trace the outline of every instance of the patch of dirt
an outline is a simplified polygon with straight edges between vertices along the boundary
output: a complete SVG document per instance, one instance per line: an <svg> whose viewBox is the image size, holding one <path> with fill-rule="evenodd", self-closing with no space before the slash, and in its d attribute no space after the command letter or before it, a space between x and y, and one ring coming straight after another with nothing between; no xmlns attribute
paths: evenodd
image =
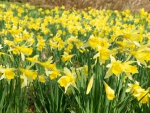
<svg viewBox="0 0 150 113"><path fill-rule="evenodd" d="M72 8L73 7L77 8L78 9L83 9L90 6L97 9L107 9L118 10L123 11L121 10L129 9L133 12L137 12L142 8L143 8L148 12L150 12L150 0L9 0L13 2L16 1L21 2L25 3L23 2L28 2L34 5L40 5L40 6L52 8L56 6L64 6L68 9Z"/></svg>
<svg viewBox="0 0 150 113"><path fill-rule="evenodd" d="M148 12L150 12L150 0L9 0L13 2L16 1L18 1L23 3L27 2L32 4L35 5L39 5L43 7L52 8L56 6L64 6L68 9L72 8L73 7L77 8L78 9L83 9L90 6L97 9L106 9L119 10L121 11L126 9L130 9L131 11L136 13L137 12L142 8L143 8Z"/></svg>

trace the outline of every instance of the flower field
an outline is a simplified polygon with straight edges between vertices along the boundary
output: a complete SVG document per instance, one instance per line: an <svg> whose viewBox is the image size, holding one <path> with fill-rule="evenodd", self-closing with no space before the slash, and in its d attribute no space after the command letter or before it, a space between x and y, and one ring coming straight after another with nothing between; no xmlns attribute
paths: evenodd
<svg viewBox="0 0 150 113"><path fill-rule="evenodd" d="M51 9L38 7L27 4L11 4L7 3L0 3L0 113L149 113L150 111L150 14L143 9L142 9L136 14L132 14L129 9L121 12L115 10L97 10L89 7L83 10L79 10L74 8L67 10L64 6Z"/></svg>

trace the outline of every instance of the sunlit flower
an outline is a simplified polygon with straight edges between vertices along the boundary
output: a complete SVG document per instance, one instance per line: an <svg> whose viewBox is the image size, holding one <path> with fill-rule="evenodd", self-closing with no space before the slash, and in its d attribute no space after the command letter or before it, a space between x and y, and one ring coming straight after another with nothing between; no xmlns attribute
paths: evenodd
<svg viewBox="0 0 150 113"><path fill-rule="evenodd" d="M53 62L52 58L54 57L49 57L49 59L47 61L43 62L38 61L37 63L42 66L48 69L53 69L51 70L56 69L56 63L51 63Z"/></svg>
<svg viewBox="0 0 150 113"><path fill-rule="evenodd" d="M70 55L66 52L64 52L64 56L63 54L61 60L64 62L72 60L70 59L75 55Z"/></svg>
<svg viewBox="0 0 150 113"><path fill-rule="evenodd" d="M65 88L65 94L67 90L70 85L74 86L76 89L75 79L76 81L75 73L72 73L69 69L65 67L64 70L65 76L62 76L58 81L58 82L60 85L60 86Z"/></svg>
<svg viewBox="0 0 150 113"><path fill-rule="evenodd" d="M56 67L54 68L53 68L50 70L46 68L45 67L45 72L47 76L49 76L51 80L55 79L60 76L60 72Z"/></svg>
<svg viewBox="0 0 150 113"><path fill-rule="evenodd" d="M38 72L33 70L23 69L24 68L20 68L18 69L28 77L34 80L38 77L37 76Z"/></svg>
<svg viewBox="0 0 150 113"><path fill-rule="evenodd" d="M100 38L96 37L93 36L93 35L89 38L88 42L90 47L97 50L98 46L100 42Z"/></svg>
<svg viewBox="0 0 150 113"><path fill-rule="evenodd" d="M42 50L45 46L45 40L43 39L38 39L37 48L37 50L42 51Z"/></svg>
<svg viewBox="0 0 150 113"><path fill-rule="evenodd" d="M148 92L150 92L150 88L147 89L147 90L140 88L138 89L137 90L137 94L133 96L137 97L137 100L141 102L140 103L144 104L149 102L150 97L150 93Z"/></svg>
<svg viewBox="0 0 150 113"><path fill-rule="evenodd" d="M112 62L105 67L109 68L106 74L105 78L107 78L111 76L112 74L116 74L114 75L119 76L123 71L123 66L121 62L122 61L116 61L114 57L112 56L110 56L111 60L111 61Z"/></svg>
<svg viewBox="0 0 150 113"><path fill-rule="evenodd" d="M123 69L126 74L126 78L127 77L130 79L132 79L131 74L139 73L138 72L138 70L136 66L134 66L130 65L136 61L128 61L126 62L125 62L121 65L123 65Z"/></svg>
<svg viewBox="0 0 150 113"><path fill-rule="evenodd" d="M1 74L2 72L3 74L0 79L0 80L4 78L6 78L8 80L14 79L15 75L14 70L16 69L12 68L2 68L1 66L0 70Z"/></svg>
<svg viewBox="0 0 150 113"><path fill-rule="evenodd" d="M25 59L31 62L36 62L34 63L38 62L38 59L39 55L35 55L34 57L28 57Z"/></svg>
<svg viewBox="0 0 150 113"><path fill-rule="evenodd" d="M25 87L26 85L27 87L28 82L27 77L23 74L24 75L20 75L21 84L21 88Z"/></svg>
<svg viewBox="0 0 150 113"><path fill-rule="evenodd" d="M40 82L45 83L46 81L45 77L42 75L41 75L38 77Z"/></svg>
<svg viewBox="0 0 150 113"><path fill-rule="evenodd" d="M95 55L94 55L93 59L94 57L94 59L99 58L100 65L101 64L105 63L105 61L109 59L110 53L109 49L105 48L101 48L97 51L99 52Z"/></svg>
<svg viewBox="0 0 150 113"><path fill-rule="evenodd" d="M86 94L90 94L88 93L90 92L93 85L94 78L94 74L90 79L90 80L87 87Z"/></svg>
<svg viewBox="0 0 150 113"><path fill-rule="evenodd" d="M103 81L105 87L106 95L109 100L112 100L116 97L115 96L114 90L109 87L108 84L107 85L105 81Z"/></svg>
<svg viewBox="0 0 150 113"><path fill-rule="evenodd" d="M126 90L126 92L130 92L133 93L134 96L138 94L138 91L137 90L142 88L139 86L139 82L136 81L134 84L130 84L129 82L128 86L129 86Z"/></svg>

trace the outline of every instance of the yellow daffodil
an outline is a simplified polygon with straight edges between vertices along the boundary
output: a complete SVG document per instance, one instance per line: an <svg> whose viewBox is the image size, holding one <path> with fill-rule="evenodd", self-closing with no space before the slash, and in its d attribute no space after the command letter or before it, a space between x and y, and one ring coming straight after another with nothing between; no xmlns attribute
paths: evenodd
<svg viewBox="0 0 150 113"><path fill-rule="evenodd" d="M132 79L131 73L132 74L138 73L138 70L136 66L134 66L130 65L136 61L128 61L126 62L125 62L121 65L123 65L123 69L126 74L126 77L125 78L129 77L127 78Z"/></svg>
<svg viewBox="0 0 150 113"><path fill-rule="evenodd" d="M54 79L58 77L59 75L60 77L60 72L56 69L52 71L51 71L50 75L50 79Z"/></svg>
<svg viewBox="0 0 150 113"><path fill-rule="evenodd" d="M129 86L126 90L126 92L130 92L133 93L134 96L138 94L138 93L137 89L141 89L140 85L139 87L139 82L136 81L135 84L130 84L129 82L128 86Z"/></svg>
<svg viewBox="0 0 150 113"><path fill-rule="evenodd" d="M45 46L45 40L43 39L38 39L37 48L37 50L42 51L42 50Z"/></svg>
<svg viewBox="0 0 150 113"><path fill-rule="evenodd" d="M58 43L58 46L57 47L59 51L63 49L65 44L64 43L61 39Z"/></svg>
<svg viewBox="0 0 150 113"><path fill-rule="evenodd" d="M69 43L65 49L65 52L70 53L73 48L73 44L70 43L70 45Z"/></svg>
<svg viewBox="0 0 150 113"><path fill-rule="evenodd" d="M125 39L122 41L118 41L115 43L121 47L121 49L125 49L126 51L127 47L129 49L134 49L135 47L134 43L132 43L132 42Z"/></svg>
<svg viewBox="0 0 150 113"><path fill-rule="evenodd" d="M50 70L46 68L45 67L45 72L47 76L49 76L51 80L52 80L60 76L60 72L56 67Z"/></svg>
<svg viewBox="0 0 150 113"><path fill-rule="evenodd" d="M14 48L16 48L21 52L26 55L31 55L33 51L33 48L29 47L31 48L25 47L21 47L17 46Z"/></svg>
<svg viewBox="0 0 150 113"><path fill-rule="evenodd" d="M89 46L92 48L97 50L98 46L100 42L100 38L96 37L95 38L92 34L92 37L91 35L88 41Z"/></svg>
<svg viewBox="0 0 150 113"><path fill-rule="evenodd" d="M90 80L87 87L86 94L90 94L88 93L90 92L93 85L94 78L94 74L90 79Z"/></svg>
<svg viewBox="0 0 150 113"><path fill-rule="evenodd" d="M97 54L93 56L95 57L93 57L94 59L99 58L100 65L101 64L105 63L105 62L108 58L109 60L110 53L109 49L105 48L101 48L100 46L100 49L99 49Z"/></svg>
<svg viewBox="0 0 150 113"><path fill-rule="evenodd" d="M37 63L44 67L48 69L52 69L52 70L56 68L56 63L51 64L47 62L39 62Z"/></svg>
<svg viewBox="0 0 150 113"><path fill-rule="evenodd" d="M113 100L115 97L114 90L109 87L108 84L107 85L105 81L103 81L105 87L106 95L109 100Z"/></svg>
<svg viewBox="0 0 150 113"><path fill-rule="evenodd" d="M149 102L150 97L150 93L148 92L150 92L150 88L147 89L147 90L140 88L141 89L137 89L137 92L139 92L135 95L133 96L137 97L137 100L141 102L140 103L144 104Z"/></svg>
<svg viewBox="0 0 150 113"><path fill-rule="evenodd" d="M42 75L41 75L38 77L40 82L45 83L46 81L45 77Z"/></svg>
<svg viewBox="0 0 150 113"><path fill-rule="evenodd" d="M12 41L10 41L6 39L4 40L4 44L8 45L9 47L14 46L15 46L14 42Z"/></svg>
<svg viewBox="0 0 150 113"><path fill-rule="evenodd" d="M23 74L24 75L20 75L21 84L21 88L25 87L26 86L27 86L28 81L26 76Z"/></svg>
<svg viewBox="0 0 150 113"><path fill-rule="evenodd" d="M15 39L14 37L14 42L16 43L20 43L24 40L20 37L16 37Z"/></svg>
<svg viewBox="0 0 150 113"><path fill-rule="evenodd" d="M51 63L53 62L52 58L54 57L50 57L46 62L42 62L38 61L37 63L42 66L48 69L52 69L50 70L56 69L56 63Z"/></svg>
<svg viewBox="0 0 150 113"><path fill-rule="evenodd" d="M36 62L34 63L38 62L38 59L39 55L35 55L34 57L29 57L25 59L31 62Z"/></svg>
<svg viewBox="0 0 150 113"><path fill-rule="evenodd" d="M112 56L110 56L111 60L111 61L112 62L105 67L109 68L106 74L105 78L107 78L111 76L112 74L116 74L114 75L119 76L123 71L123 66L121 62L122 61L116 61L114 57Z"/></svg>
<svg viewBox="0 0 150 113"><path fill-rule="evenodd" d="M16 69L12 68L4 68L0 67L0 72L3 73L3 74L0 79L0 80L4 78L6 78L8 80L14 79L15 75L14 70Z"/></svg>
<svg viewBox="0 0 150 113"><path fill-rule="evenodd" d="M20 68L18 69L28 77L34 80L38 77L37 76L38 72L36 71L26 69Z"/></svg>
<svg viewBox="0 0 150 113"><path fill-rule="evenodd" d="M11 68L6 68L4 72L5 76L8 80L14 79L15 73L12 71L15 69Z"/></svg>
<svg viewBox="0 0 150 113"><path fill-rule="evenodd" d="M75 79L76 81L75 73L71 73L71 71L67 68L65 66L64 70L65 76L62 76L58 81L58 82L60 85L60 86L65 88L65 94L67 90L70 85L74 86L76 89Z"/></svg>
<svg viewBox="0 0 150 113"><path fill-rule="evenodd" d="M139 102L143 104L148 102L150 97L149 91L150 93L150 88L149 88L146 90L142 88L139 86L139 82L136 81L134 84L128 84L129 87L126 89L126 92L131 92L132 93L134 97L136 97L138 101L141 101Z"/></svg>
<svg viewBox="0 0 150 113"><path fill-rule="evenodd" d="M61 60L64 62L72 60L70 59L75 55L70 55L66 52L64 52L64 56L63 54Z"/></svg>

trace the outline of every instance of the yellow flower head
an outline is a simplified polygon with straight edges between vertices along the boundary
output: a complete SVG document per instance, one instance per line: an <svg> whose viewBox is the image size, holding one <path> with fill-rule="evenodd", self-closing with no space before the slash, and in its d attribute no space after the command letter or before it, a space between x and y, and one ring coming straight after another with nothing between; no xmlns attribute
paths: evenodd
<svg viewBox="0 0 150 113"><path fill-rule="evenodd" d="M138 70L136 66L134 66L130 65L136 61L127 61L129 62L124 62L123 65L123 69L126 74L125 79L128 77L130 79L132 79L131 73L132 74L138 73Z"/></svg>
<svg viewBox="0 0 150 113"><path fill-rule="evenodd" d="M104 39L100 39L99 43L98 47L99 46L103 48L108 48L110 44L108 43L108 39L106 38L102 38Z"/></svg>
<svg viewBox="0 0 150 113"><path fill-rule="evenodd" d="M11 46L15 46L14 42L10 41L5 39L4 42L4 44L8 45L10 47Z"/></svg>
<svg viewBox="0 0 150 113"><path fill-rule="evenodd" d="M11 68L6 68L4 71L5 77L9 80L14 79L15 73L12 71L15 69Z"/></svg>
<svg viewBox="0 0 150 113"><path fill-rule="evenodd" d="M112 65L112 71L115 75L119 75L123 70L123 68L121 62L122 61L115 61L117 62L113 62Z"/></svg>
<svg viewBox="0 0 150 113"><path fill-rule="evenodd" d="M58 81L58 82L60 85L60 86L65 88L65 94L67 90L70 85L74 86L76 88L75 80L76 80L74 73L70 73L72 72L67 68L65 66L64 70L65 76L62 76Z"/></svg>
<svg viewBox="0 0 150 113"><path fill-rule="evenodd" d="M93 35L89 38L88 42L90 47L94 49L98 49L97 48L100 42L100 38L96 37L94 37Z"/></svg>
<svg viewBox="0 0 150 113"><path fill-rule="evenodd" d="M0 80L6 78L8 80L14 79L15 75L14 70L16 69L12 68L3 68L1 65L0 67L0 73L1 77L0 75Z"/></svg>
<svg viewBox="0 0 150 113"><path fill-rule="evenodd" d="M137 89L138 94L134 96L137 97L138 101L140 101L140 103L144 104L149 102L149 97L150 93L149 95L150 88L147 89L147 90L140 88L141 89Z"/></svg>
<svg viewBox="0 0 150 113"><path fill-rule="evenodd" d="M46 81L44 76L42 75L41 75L38 77L40 82L45 83Z"/></svg>
<svg viewBox="0 0 150 113"><path fill-rule="evenodd" d="M103 64L103 62L104 64L106 60L109 59L110 53L109 49L105 48L101 48L99 51L99 62Z"/></svg>
<svg viewBox="0 0 150 113"><path fill-rule="evenodd" d="M88 84L86 93L87 95L90 91L93 85L94 75L90 78L90 80Z"/></svg>
<svg viewBox="0 0 150 113"><path fill-rule="evenodd" d="M106 95L109 100L113 100L115 97L114 90L109 87L108 84L107 85L105 81L103 81L105 87Z"/></svg>
<svg viewBox="0 0 150 113"><path fill-rule="evenodd" d="M27 87L27 77L23 74L24 75L20 75L21 84L21 88L25 87L26 85Z"/></svg>
<svg viewBox="0 0 150 113"><path fill-rule="evenodd" d="M54 69L54 70L50 72L50 79L54 79L58 77L59 75L60 77L60 71L56 69Z"/></svg>
<svg viewBox="0 0 150 113"><path fill-rule="evenodd" d="M38 39L37 48L37 50L42 51L42 50L45 46L45 40L43 39Z"/></svg>
<svg viewBox="0 0 150 113"><path fill-rule="evenodd" d="M25 59L31 62L38 62L38 59L39 55L35 55L34 57L30 58L29 57Z"/></svg>
<svg viewBox="0 0 150 113"><path fill-rule="evenodd" d="M132 92L135 97L138 93L138 91L137 90L142 88L139 86L139 82L136 81L135 84L128 84L129 87L126 89L126 92Z"/></svg>
<svg viewBox="0 0 150 113"><path fill-rule="evenodd" d="M32 78L34 81L37 77L38 72L36 71L26 69L20 68L18 69L28 77Z"/></svg>
<svg viewBox="0 0 150 113"><path fill-rule="evenodd" d="M120 72L123 72L123 66L121 62L122 61L116 61L114 57L112 56L110 56L111 60L111 63L106 66L109 68L106 74L105 78L107 78L111 76L112 74L116 74L114 75L118 76L122 73Z"/></svg>
<svg viewBox="0 0 150 113"><path fill-rule="evenodd" d="M26 55L31 55L33 51L33 48L22 47L16 46L17 49L21 52Z"/></svg>
<svg viewBox="0 0 150 113"><path fill-rule="evenodd" d="M63 54L61 60L64 62L72 60L70 59L75 55L70 55L66 52L64 52L64 56Z"/></svg>
<svg viewBox="0 0 150 113"><path fill-rule="evenodd" d="M48 69L54 70L55 68L56 70L56 63L51 63L53 62L52 58L54 57L50 57L46 62L40 62L38 61L37 63L42 66Z"/></svg>

